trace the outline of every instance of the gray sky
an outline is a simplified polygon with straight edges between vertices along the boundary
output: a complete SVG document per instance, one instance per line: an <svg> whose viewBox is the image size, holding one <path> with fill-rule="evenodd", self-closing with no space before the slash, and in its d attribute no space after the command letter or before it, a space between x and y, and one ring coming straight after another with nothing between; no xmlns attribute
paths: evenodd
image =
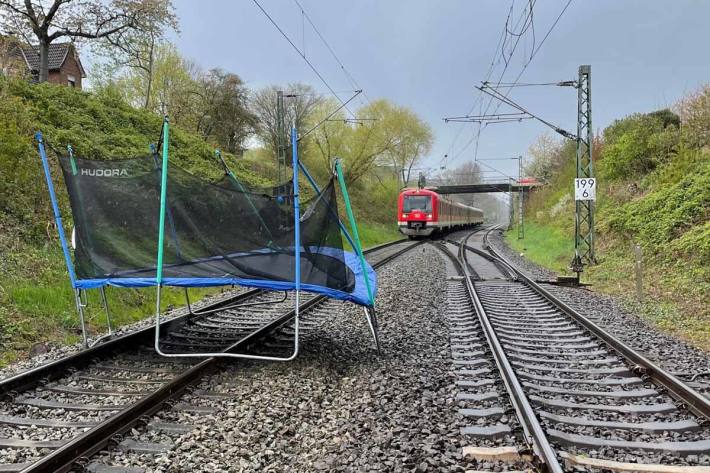
<svg viewBox="0 0 710 473"><path fill-rule="evenodd" d="M425 166L441 166L445 154L450 155L445 164L451 167L474 158L476 125L444 124L442 117L467 114L479 93L472 88L486 76L513 0L298 0L370 100L383 97L411 108L434 128L435 142L431 155L426 159ZM579 64L592 64L593 129L600 130L616 118L635 112L649 111L672 105L681 95L710 80L710 63L708 59L710 0L574 0L521 76L520 82L544 82L575 79ZM328 90L252 1L175 0L182 33L174 39L183 54L196 60L203 68L219 67L238 74L252 87L301 81L312 84L319 92ZM306 56L336 91L353 89L351 83L308 24L294 0L258 0L301 49L305 43ZM550 87L526 87L513 90L510 97L540 116L570 131L575 131L576 91L572 88ZM545 127L532 121L489 126L481 132L477 155L479 159L522 155ZM537 0L534 7L534 27L537 46L568 0ZM532 27L521 38L502 81L514 81L533 49ZM511 160L487 163L517 176L517 164ZM514 0L511 30L527 5L526 0ZM491 78L498 79L505 66L499 53Z"/></svg>

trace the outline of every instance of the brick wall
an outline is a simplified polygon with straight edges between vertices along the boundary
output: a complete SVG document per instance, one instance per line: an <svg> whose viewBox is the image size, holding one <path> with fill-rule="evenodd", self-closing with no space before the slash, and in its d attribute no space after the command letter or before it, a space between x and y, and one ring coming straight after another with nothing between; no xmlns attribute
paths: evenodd
<svg viewBox="0 0 710 473"><path fill-rule="evenodd" d="M68 85L69 83L69 76L73 76L75 82L75 86L78 90L82 88L82 83L81 70L74 56L71 53L66 59L62 67L59 71L49 71L48 81L55 84Z"/></svg>

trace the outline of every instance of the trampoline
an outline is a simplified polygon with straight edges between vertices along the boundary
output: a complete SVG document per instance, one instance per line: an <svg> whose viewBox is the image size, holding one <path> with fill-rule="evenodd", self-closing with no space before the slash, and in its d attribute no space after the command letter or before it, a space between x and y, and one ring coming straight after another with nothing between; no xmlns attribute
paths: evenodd
<svg viewBox="0 0 710 473"><path fill-rule="evenodd" d="M305 291L362 305L379 349L374 307L377 285L376 273L364 258L339 159L327 184L320 188L298 157L298 136L295 128L291 130L293 176L291 181L273 188L252 188L241 182L217 152L216 156L225 174L219 181L206 180L189 172L169 160L170 142L169 120L165 117L158 146L151 146L152 153L142 157L123 159L97 160L77 158L70 145L65 153L55 150L66 186L74 224L72 235L73 256L65 235L43 138L39 131L36 136L62 247L81 322L84 342L88 347L88 338L84 316L86 290L99 289L106 313L108 333L94 343L113 335L104 287L156 287L155 350L163 356L218 356L273 360L291 360L298 355L299 293ZM276 357L222 353L163 353L159 346L161 316L160 303L162 287L168 286L185 288L187 306L191 315L205 313L192 310L186 288L232 285L278 291L295 291L294 350L289 357ZM301 204L299 193L299 170L305 175L315 195ZM338 216L337 187L341 190L352 234ZM349 242L354 251L345 251L343 238Z"/></svg>

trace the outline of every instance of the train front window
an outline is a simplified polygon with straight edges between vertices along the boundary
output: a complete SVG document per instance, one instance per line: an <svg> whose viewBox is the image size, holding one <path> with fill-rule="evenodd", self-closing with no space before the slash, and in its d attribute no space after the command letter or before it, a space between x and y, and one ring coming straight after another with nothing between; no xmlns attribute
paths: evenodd
<svg viewBox="0 0 710 473"><path fill-rule="evenodd" d="M410 212L416 210L429 213L431 212L431 196L423 195L418 196L414 195L404 195L403 210L405 212Z"/></svg>

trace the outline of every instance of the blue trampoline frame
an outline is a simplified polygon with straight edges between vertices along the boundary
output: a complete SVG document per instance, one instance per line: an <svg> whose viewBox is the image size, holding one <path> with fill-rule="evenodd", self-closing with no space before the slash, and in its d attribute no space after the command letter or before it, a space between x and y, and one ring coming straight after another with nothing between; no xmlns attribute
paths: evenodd
<svg viewBox="0 0 710 473"><path fill-rule="evenodd" d="M169 123L167 115L163 121L163 136L161 178L161 208L159 226L156 278L125 278L77 279L59 208L42 134L39 130L35 134L47 184L58 234L80 318L84 346L90 347L85 321L84 310L86 303L81 299L87 289L99 288L106 313L108 333L95 340L92 345L111 337L113 333L105 290L105 286L126 287L157 287L155 323L155 349L158 354L168 357L219 357L242 358L275 361L291 361L299 354L299 318L300 292L304 290L321 294L328 297L350 301L364 306L365 314L378 350L379 344L374 306L376 289L371 288L371 281L376 284L376 272L365 261L358 237L354 240L341 220L336 216L341 231L356 253L343 251L344 262L355 274L355 287L352 293L315 285L302 283L300 273L300 219L299 170L303 173L316 193L320 193L319 187L298 157L298 135L295 125L291 130L293 178L294 234L294 244L295 270L294 281L274 281L231 277L225 278L163 278L163 253L167 196L167 181L169 141ZM193 315L203 315L193 313L187 294L187 287L225 286L234 285L282 291L295 290L294 349L289 357L276 357L223 353L163 353L159 347L162 286L184 287L189 311ZM342 180L341 186L348 209L351 204ZM73 151L69 145L69 156L74 170ZM354 217L349 213L351 228L355 225ZM336 167L334 173L341 170Z"/></svg>

